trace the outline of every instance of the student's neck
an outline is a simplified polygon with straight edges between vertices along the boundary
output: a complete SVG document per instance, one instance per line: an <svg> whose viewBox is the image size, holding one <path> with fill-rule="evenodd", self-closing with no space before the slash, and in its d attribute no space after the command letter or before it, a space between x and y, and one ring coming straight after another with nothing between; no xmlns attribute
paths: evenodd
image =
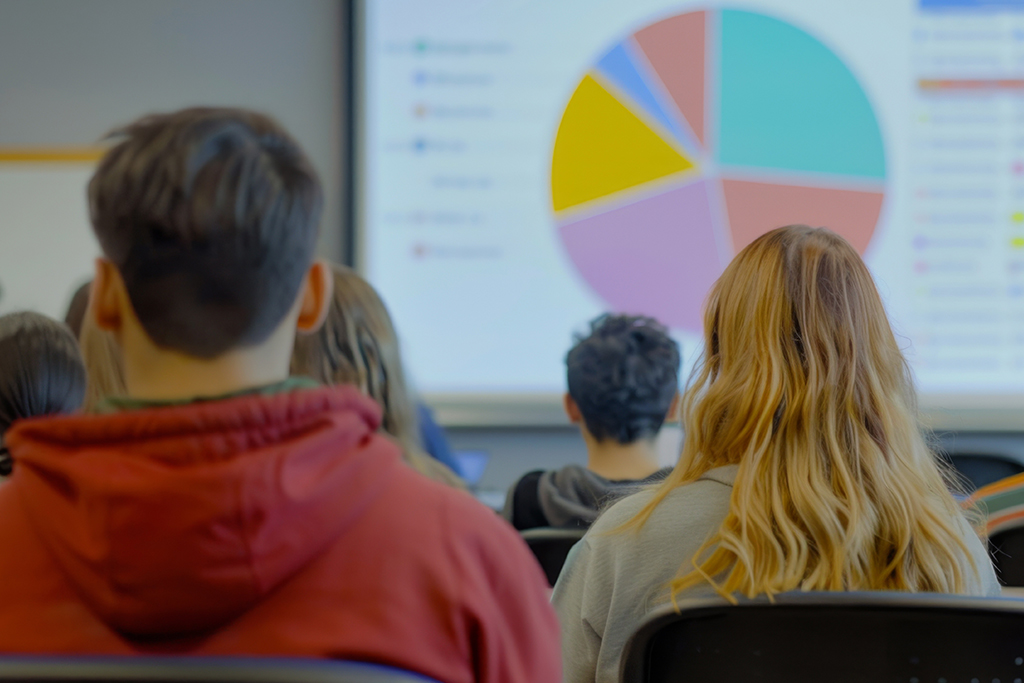
<svg viewBox="0 0 1024 683"><path fill-rule="evenodd" d="M644 479L660 469L653 439L640 439L628 444L621 444L612 439L598 441L587 433L585 437L588 453L588 469L609 480L635 480Z"/></svg>
<svg viewBox="0 0 1024 683"><path fill-rule="evenodd" d="M289 376L290 346L280 349L263 345L232 350L213 359L195 358L179 352L160 348L151 344L123 345L127 394L134 399L157 401L171 401L202 397L217 397L284 381Z"/></svg>

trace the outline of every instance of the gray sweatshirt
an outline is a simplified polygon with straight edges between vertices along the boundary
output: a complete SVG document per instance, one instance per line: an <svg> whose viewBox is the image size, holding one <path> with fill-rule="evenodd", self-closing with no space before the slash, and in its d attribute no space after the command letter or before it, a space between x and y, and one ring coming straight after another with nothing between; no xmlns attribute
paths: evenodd
<svg viewBox="0 0 1024 683"><path fill-rule="evenodd" d="M616 683L622 650L628 638L650 612L669 601L667 585L693 557L705 540L718 529L727 515L737 465L712 469L697 481L675 489L657 506L648 522L637 532L608 533L636 515L652 497L650 490L630 496L618 502L599 518L586 535L573 549L555 587L552 600L561 620L564 682ZM963 536L982 575L967 588L970 595L999 595L1000 589L986 549L965 519L960 518ZM678 594L679 600L717 595L709 585L703 584Z"/></svg>
<svg viewBox="0 0 1024 683"><path fill-rule="evenodd" d="M518 480L509 490L503 512L504 517L518 530L540 527L569 528L588 528L594 521L600 511L618 499L643 489L648 485L663 479L671 472L671 468L660 469L643 480L609 480L579 465L573 464L558 470L529 472Z"/></svg>

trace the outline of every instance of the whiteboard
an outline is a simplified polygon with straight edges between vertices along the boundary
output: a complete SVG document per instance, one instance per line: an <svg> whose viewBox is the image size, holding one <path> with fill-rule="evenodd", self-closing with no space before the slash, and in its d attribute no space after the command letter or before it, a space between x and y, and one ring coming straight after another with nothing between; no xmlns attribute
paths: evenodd
<svg viewBox="0 0 1024 683"><path fill-rule="evenodd" d="M101 254L90 226L85 190L93 171L93 164L85 162L0 162L0 314L21 310L34 310L62 320L75 289L92 277L94 259Z"/></svg>

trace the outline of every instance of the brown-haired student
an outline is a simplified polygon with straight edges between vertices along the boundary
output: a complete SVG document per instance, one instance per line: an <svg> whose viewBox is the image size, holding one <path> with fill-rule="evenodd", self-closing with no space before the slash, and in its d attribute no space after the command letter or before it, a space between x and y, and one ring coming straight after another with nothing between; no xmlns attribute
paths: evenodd
<svg viewBox="0 0 1024 683"><path fill-rule="evenodd" d="M515 531L465 493L429 480L404 463L397 447L379 434L381 409L352 386L324 387L288 376L295 330L313 332L322 322L332 292L329 266L313 260L321 206L321 186L303 151L275 121L243 110L192 109L144 118L119 131L88 187L91 218L104 255L98 262L88 314L121 345L128 396L107 401L104 414L45 418L17 425L5 436L14 460L14 476L0 491L0 645L5 652L239 654L329 657L389 664L443 681L555 682L560 679L558 632L541 571Z"/></svg>

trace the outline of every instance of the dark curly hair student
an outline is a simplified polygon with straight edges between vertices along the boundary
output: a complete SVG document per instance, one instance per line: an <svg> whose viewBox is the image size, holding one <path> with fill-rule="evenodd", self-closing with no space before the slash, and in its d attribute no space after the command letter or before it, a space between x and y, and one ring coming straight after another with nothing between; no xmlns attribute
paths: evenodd
<svg viewBox="0 0 1024 683"><path fill-rule="evenodd" d="M517 528L552 527L585 528L594 521L600 508L639 485L662 478L670 471L659 469L654 441L672 408L679 388L680 349L662 324L650 317L606 314L592 321L588 336L578 336L566 359L568 391L564 398L566 414L573 423L579 424L588 452L588 466L571 465L558 470L528 472L512 486L506 501L504 515Z"/></svg>
<svg viewBox="0 0 1024 683"><path fill-rule="evenodd" d="M64 324L40 314L31 312L18 312L0 317L0 439L14 421L24 418L73 412L81 406L85 395L86 373L76 340L68 327ZM0 446L0 476L8 476L12 470L12 461L6 447Z"/></svg>
<svg viewBox="0 0 1024 683"><path fill-rule="evenodd" d="M592 321L590 334L586 337L578 336L566 359L569 397L576 403L588 431L597 440L613 439L622 445L655 435L660 429L678 389L680 358L678 345L669 337L666 328L652 318L639 316L606 315Z"/></svg>

